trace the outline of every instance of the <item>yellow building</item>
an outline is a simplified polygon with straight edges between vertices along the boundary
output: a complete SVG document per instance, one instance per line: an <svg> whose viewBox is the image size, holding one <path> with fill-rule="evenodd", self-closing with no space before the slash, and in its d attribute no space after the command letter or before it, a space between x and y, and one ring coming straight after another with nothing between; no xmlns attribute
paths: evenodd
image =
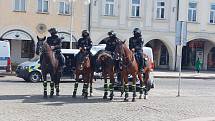
<svg viewBox="0 0 215 121"><path fill-rule="evenodd" d="M37 41L37 36L40 37L49 36L47 30L52 27L55 27L58 31L59 36L63 36L64 38L63 42L65 48L75 48L74 44L79 37L80 33L82 29L86 29L87 23L83 18L88 16L87 15L85 11L87 7L84 0L75 0L77 1L71 0L0 0L0 9L1 13L0 18L0 40L9 40L11 44L11 58L12 62L20 63L27 60L31 59L35 54L35 49ZM73 38L71 42L71 34ZM70 33L72 29L72 34Z"/></svg>

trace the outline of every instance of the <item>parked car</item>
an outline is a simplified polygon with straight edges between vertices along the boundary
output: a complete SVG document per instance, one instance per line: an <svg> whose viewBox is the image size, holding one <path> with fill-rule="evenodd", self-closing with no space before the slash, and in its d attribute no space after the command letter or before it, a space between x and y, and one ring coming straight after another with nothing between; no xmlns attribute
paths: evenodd
<svg viewBox="0 0 215 121"><path fill-rule="evenodd" d="M0 70L6 71L9 72L11 71L11 66L10 51L10 45L9 41L0 41Z"/></svg>

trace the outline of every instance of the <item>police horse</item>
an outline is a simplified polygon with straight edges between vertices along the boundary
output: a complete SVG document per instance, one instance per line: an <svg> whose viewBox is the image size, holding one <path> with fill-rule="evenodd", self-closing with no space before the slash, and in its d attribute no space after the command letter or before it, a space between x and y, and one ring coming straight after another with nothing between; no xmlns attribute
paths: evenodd
<svg viewBox="0 0 215 121"><path fill-rule="evenodd" d="M56 96L59 96L59 85L61 76L61 72L58 70L60 70L59 61L56 56L55 52L52 50L51 45L50 47L46 41L45 41L42 46L42 53L40 61L41 65L42 76L43 78L44 94L44 98L47 98L47 74L49 73L51 77L50 87L51 89L50 94L50 98L52 98L54 94L54 86L56 89Z"/></svg>
<svg viewBox="0 0 215 121"><path fill-rule="evenodd" d="M109 98L110 96L110 100L112 100L114 95L113 90L114 92L114 88L113 87L115 82L114 73L114 60L110 52L104 50L100 50L99 52L98 50L97 56L94 57L96 57L96 61L101 67L102 77L103 75L104 81L104 94L103 99L107 99L108 92L108 88L110 92ZM109 77L110 79L110 83L108 86L107 78Z"/></svg>
<svg viewBox="0 0 215 121"><path fill-rule="evenodd" d="M76 79L75 79L76 81L74 86L73 97L75 98L77 93L78 85L79 81L82 80L83 80L84 84L83 85L82 96L84 96L84 98L88 98L88 89L90 85L90 96L92 96L92 88L93 72L94 74L93 69L93 67L91 62L92 58L91 60L89 53L87 53L87 51L83 48L81 48L79 54L77 54L75 59L76 61L75 60L76 65L75 70ZM80 78L80 75L82 75L82 78Z"/></svg>
<svg viewBox="0 0 215 121"><path fill-rule="evenodd" d="M123 83L122 92L126 91L125 92L125 96L124 101L128 101L128 96L129 86L128 75L130 74L132 77L132 88L133 96L132 100L133 102L135 101L136 93L136 87L137 75L140 82L140 94L139 98L141 99L143 94L143 90L145 92L144 95L146 95L146 89L143 88L144 84L144 81L146 85L148 80L149 79L141 77L143 76L142 75L138 68L138 64L132 51L128 48L124 42L119 42L116 44L115 55L115 59L120 60L121 66L122 66L120 71L121 75L121 79ZM146 68L146 75L148 76L149 71Z"/></svg>

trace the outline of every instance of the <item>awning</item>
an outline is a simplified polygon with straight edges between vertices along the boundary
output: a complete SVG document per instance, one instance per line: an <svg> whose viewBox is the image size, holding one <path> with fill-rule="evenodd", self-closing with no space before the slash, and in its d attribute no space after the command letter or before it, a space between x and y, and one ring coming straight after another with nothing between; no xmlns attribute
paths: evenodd
<svg viewBox="0 0 215 121"><path fill-rule="evenodd" d="M31 36L26 32L25 31L17 30L12 30L10 31L9 31L4 34L3 33L2 39L11 40L32 40Z"/></svg>

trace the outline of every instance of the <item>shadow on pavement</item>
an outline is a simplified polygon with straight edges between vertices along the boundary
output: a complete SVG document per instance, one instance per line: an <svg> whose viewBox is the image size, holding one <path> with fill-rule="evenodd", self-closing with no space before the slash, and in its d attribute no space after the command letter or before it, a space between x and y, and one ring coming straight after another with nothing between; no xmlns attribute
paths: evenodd
<svg viewBox="0 0 215 121"><path fill-rule="evenodd" d="M0 97L0 101L4 101L17 100L22 100L22 103L46 103L43 105L56 106L61 106L65 104L80 103L108 103L112 101L102 99L102 98L103 97L99 96L88 97L88 99L85 99L81 96L77 96L76 98L74 98L70 95L63 95L58 97L54 96L53 98L49 98L49 97L46 99L43 98L43 95L1 95Z"/></svg>
<svg viewBox="0 0 215 121"><path fill-rule="evenodd" d="M23 80L1 80L0 83L30 83Z"/></svg>

